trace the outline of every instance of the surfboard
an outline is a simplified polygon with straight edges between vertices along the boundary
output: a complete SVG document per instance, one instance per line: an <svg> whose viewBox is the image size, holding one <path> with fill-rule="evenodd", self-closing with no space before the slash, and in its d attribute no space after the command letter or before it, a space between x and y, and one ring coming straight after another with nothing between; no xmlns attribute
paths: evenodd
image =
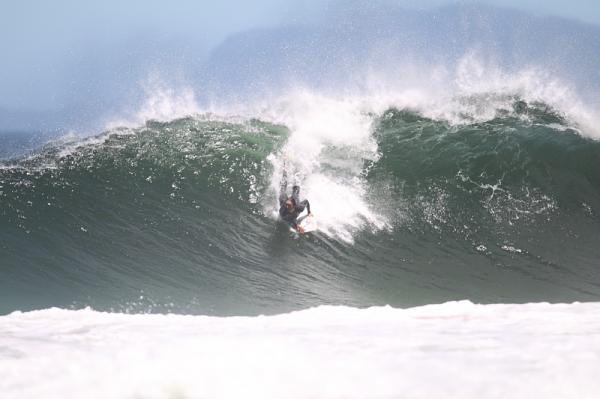
<svg viewBox="0 0 600 399"><path fill-rule="evenodd" d="M317 230L318 228L316 217L311 215L311 216L306 217L298 224L304 229L304 233L312 232ZM293 232L296 232L296 230L291 228L289 229Z"/></svg>

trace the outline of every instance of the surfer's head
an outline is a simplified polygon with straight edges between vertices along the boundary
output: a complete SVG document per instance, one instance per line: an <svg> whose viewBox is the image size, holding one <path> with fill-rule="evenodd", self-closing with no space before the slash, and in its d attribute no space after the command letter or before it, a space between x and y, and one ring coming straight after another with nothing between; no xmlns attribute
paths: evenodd
<svg viewBox="0 0 600 399"><path fill-rule="evenodd" d="M285 203L285 205L288 210L292 210L295 206L295 201L293 197L288 197L288 198Z"/></svg>

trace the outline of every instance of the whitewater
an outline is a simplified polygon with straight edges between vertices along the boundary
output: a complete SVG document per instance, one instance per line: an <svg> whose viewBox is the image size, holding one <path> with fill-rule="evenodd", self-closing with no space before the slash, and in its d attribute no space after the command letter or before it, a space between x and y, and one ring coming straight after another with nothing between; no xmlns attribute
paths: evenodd
<svg viewBox="0 0 600 399"><path fill-rule="evenodd" d="M2 341L0 365L2 393L5 398L38 397L50 398L75 397L102 398L143 397L191 398L208 397L234 398L245 397L278 398L426 398L437 397L460 398L596 398L600 393L600 383L597 378L600 355L600 303L502 305L478 305L462 301L407 309L380 307L362 309L326 306L275 316L221 318L217 317L174 315L131 315L97 312L87 308L75 311L52 309L24 313L16 312L0 318Z"/></svg>

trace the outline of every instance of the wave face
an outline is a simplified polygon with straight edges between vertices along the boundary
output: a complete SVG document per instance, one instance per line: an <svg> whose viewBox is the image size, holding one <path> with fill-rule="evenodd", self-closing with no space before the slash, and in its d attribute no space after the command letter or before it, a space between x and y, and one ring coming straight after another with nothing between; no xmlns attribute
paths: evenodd
<svg viewBox="0 0 600 399"><path fill-rule="evenodd" d="M407 306L467 298L478 302L583 301L600 299L598 215L600 211L600 143L587 137L559 111L541 102L528 102L513 95L487 119L463 115L460 123L408 107L388 107L376 112L357 112L345 103L333 105L323 99L306 101L317 105L281 122L262 114L252 118L189 117L168 122L151 121L136 129L115 129L86 141L49 143L31 156L4 161L0 174L0 290L3 294L0 312L60 306L77 308L90 305L100 310L230 315L283 312L322 304ZM291 177L299 182L322 226L321 232L297 238L276 220L276 193L284 156L289 160ZM468 103L480 101L472 96L461 101Z"/></svg>

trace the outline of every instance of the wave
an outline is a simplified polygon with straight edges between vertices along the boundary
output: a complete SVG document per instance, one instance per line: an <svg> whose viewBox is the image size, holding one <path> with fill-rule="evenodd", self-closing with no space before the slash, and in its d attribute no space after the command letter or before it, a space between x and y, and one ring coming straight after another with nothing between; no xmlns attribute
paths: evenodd
<svg viewBox="0 0 600 399"><path fill-rule="evenodd" d="M456 111L439 113L433 107L389 105L366 98L348 97L342 100L307 92L298 92L275 105L255 111L253 116L197 115L169 121L150 121L140 128L114 128L101 135L82 140L51 142L30 156L4 161L0 174L2 275L0 288L8 294L1 311L34 309L48 306L77 307L89 305L105 310L229 314L274 313L324 304L408 306L464 298L482 302L551 300L561 301L598 299L600 285L596 270L600 177L595 167L600 154L600 144L566 112L545 103L516 94L501 93L455 97ZM296 240L276 220L276 195L284 156L319 220L321 232ZM440 115L461 115L460 120Z"/></svg>

